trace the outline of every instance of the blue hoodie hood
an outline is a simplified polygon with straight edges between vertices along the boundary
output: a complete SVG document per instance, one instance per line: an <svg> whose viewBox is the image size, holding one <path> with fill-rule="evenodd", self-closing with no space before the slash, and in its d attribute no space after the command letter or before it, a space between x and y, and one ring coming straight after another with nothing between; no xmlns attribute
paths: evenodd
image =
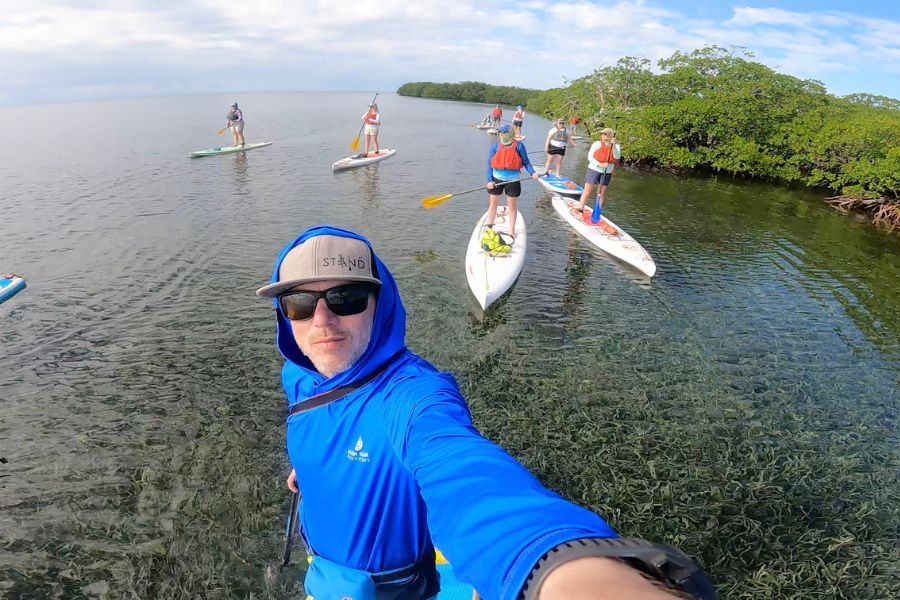
<svg viewBox="0 0 900 600"><path fill-rule="evenodd" d="M363 378L384 364L393 356L405 348L406 313L401 301L396 283L390 271L375 253L368 239L351 231L326 225L308 228L280 251L274 267L270 282L277 283L280 265L290 250L310 238L321 235L334 235L362 240L372 251L376 275L382 282L377 298L371 337L364 353L350 369L328 378L318 372L313 364L296 343L289 323L278 307L277 299L273 299L277 317L276 345L286 361L282 370L282 382L290 405L312 396Z"/></svg>

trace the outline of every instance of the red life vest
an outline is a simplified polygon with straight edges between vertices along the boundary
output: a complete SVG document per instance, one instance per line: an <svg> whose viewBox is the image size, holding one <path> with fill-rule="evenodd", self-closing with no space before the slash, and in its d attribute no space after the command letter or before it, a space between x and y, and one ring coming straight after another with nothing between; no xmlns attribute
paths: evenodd
<svg viewBox="0 0 900 600"><path fill-rule="evenodd" d="M497 107L492 110L491 116L497 117L502 116L502 109L498 107Z"/></svg>
<svg viewBox="0 0 900 600"><path fill-rule="evenodd" d="M518 142L514 142L507 146L499 143L496 151L491 160L491 167L500 170L520 170L523 166L523 161L518 151Z"/></svg>
<svg viewBox="0 0 900 600"><path fill-rule="evenodd" d="M599 163L607 163L615 165L619 163L619 159L614 158L614 144L605 145L602 141L599 148L593 155L594 160Z"/></svg>
<svg viewBox="0 0 900 600"><path fill-rule="evenodd" d="M513 117L513 120L523 120L523 111L516 111L516 112Z"/></svg>
<svg viewBox="0 0 900 600"><path fill-rule="evenodd" d="M366 114L365 123L368 124L372 125L376 125L378 124L377 120L378 114L377 112L373 114L372 112Z"/></svg>

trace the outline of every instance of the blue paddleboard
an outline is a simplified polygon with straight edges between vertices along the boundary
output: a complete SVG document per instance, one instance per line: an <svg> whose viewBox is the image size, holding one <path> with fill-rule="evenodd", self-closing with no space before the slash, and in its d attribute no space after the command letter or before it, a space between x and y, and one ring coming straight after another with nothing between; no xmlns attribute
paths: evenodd
<svg viewBox="0 0 900 600"><path fill-rule="evenodd" d="M0 277L0 303L1 303L10 298L26 286L26 280L15 275L4 275Z"/></svg>
<svg viewBox="0 0 900 600"><path fill-rule="evenodd" d="M440 576L440 583L441 589L436 600L478 600L479 597L474 593L472 586L464 583L457 579L454 574L452 568L440 551L437 551L436 562L437 569Z"/></svg>
<svg viewBox="0 0 900 600"><path fill-rule="evenodd" d="M565 177L556 177L553 173L546 176L541 176L538 181L547 189L552 192L567 196L580 196L583 191L583 187L577 184L570 179Z"/></svg>

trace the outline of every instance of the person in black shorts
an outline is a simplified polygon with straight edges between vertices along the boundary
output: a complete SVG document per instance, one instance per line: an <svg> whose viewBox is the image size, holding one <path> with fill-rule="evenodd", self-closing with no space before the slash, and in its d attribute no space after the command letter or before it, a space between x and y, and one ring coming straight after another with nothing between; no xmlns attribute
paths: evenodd
<svg viewBox="0 0 900 600"><path fill-rule="evenodd" d="M487 229L492 229L494 224L501 194L506 194L509 217L509 234L514 238L517 213L516 201L521 194L521 184L518 180L523 166L535 180L538 176L530 162L526 149L523 143L514 139L515 134L509 124L499 127L499 141L491 147L487 161L487 182L486 186L489 196L489 212L486 224Z"/></svg>
<svg viewBox="0 0 900 600"><path fill-rule="evenodd" d="M549 130L545 143L545 151L547 155L547 159L544 170L544 176L548 177L553 164L555 163L554 175L558 178L560 177L560 167L570 138L563 118L558 118L554 127Z"/></svg>
<svg viewBox="0 0 900 600"><path fill-rule="evenodd" d="M516 112L514 113L512 122L512 126L515 132L516 139L520 139L523 137L521 130L523 124L524 116L524 111L522 105L518 105L516 108Z"/></svg>
<svg viewBox="0 0 900 600"><path fill-rule="evenodd" d="M579 216L583 215L583 211L587 200L591 197L596 186L600 185L597 200L602 210L606 190L609 185L615 165L619 163L621 155L621 148L616 139L614 129L606 128L600 132L600 140L594 142L588 151L588 167L583 192L580 198L578 209L573 209L573 213Z"/></svg>

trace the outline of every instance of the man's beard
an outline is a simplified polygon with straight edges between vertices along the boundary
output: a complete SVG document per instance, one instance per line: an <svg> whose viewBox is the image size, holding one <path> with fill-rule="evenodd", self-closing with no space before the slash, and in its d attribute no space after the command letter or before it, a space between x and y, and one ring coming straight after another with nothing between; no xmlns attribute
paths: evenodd
<svg viewBox="0 0 900 600"><path fill-rule="evenodd" d="M351 368L359 359L364 353L368 345L369 339L365 339L365 343L361 343L354 348L352 354L345 360L336 364L329 360L322 360L316 361L309 357L318 372L328 378L330 378Z"/></svg>

